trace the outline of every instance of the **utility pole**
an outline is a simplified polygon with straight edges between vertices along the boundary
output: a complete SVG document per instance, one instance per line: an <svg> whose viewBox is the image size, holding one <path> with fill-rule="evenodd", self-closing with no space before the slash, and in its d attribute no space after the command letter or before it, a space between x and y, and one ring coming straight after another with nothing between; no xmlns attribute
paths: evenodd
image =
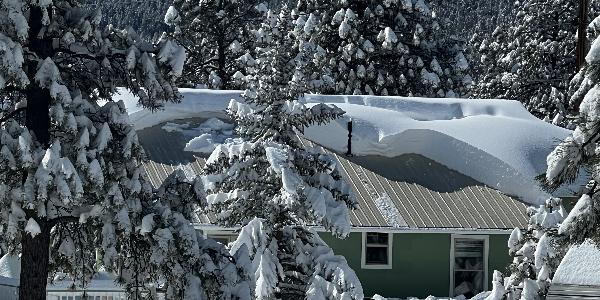
<svg viewBox="0 0 600 300"><path fill-rule="evenodd" d="M580 0L579 6L578 23L578 34L576 48L576 64L577 70L581 69L585 61L586 51L587 29L587 16L588 0Z"/></svg>

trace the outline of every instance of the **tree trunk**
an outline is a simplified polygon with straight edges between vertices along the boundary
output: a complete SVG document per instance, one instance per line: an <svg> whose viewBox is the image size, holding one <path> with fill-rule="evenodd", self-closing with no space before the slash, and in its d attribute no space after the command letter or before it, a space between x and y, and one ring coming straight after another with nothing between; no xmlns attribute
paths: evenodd
<svg viewBox="0 0 600 300"><path fill-rule="evenodd" d="M41 232L33 238L29 233L23 232L21 240L21 271L20 276L19 299L26 300L45 300L47 283L50 245L50 232L52 224L45 219L37 218L37 209L26 210L27 218L34 218L40 227ZM33 79L37 71L38 64L36 60L26 60L26 73L31 81L26 92L27 101L26 118L25 124L35 140L44 148L48 148L50 141L50 118L49 113L51 98L49 91L38 86ZM42 19L43 13L40 7L31 6L29 16L29 37L27 47L42 60L53 55L52 40L39 35L43 28ZM23 174L23 183L28 175ZM51 17L51 9L48 13Z"/></svg>
<svg viewBox="0 0 600 300"><path fill-rule="evenodd" d="M587 13L588 0L579 0L578 27L578 35L576 49L576 65L578 71L584 65L586 53L587 28L588 25L587 20Z"/></svg>
<svg viewBox="0 0 600 300"><path fill-rule="evenodd" d="M226 64L226 45L223 44L223 40L220 39L218 43L218 74L221 79L222 84L220 89L227 89L229 86L229 78L227 73Z"/></svg>
<svg viewBox="0 0 600 300"><path fill-rule="evenodd" d="M37 220L38 224L40 225L41 233L32 238L29 233L24 233L21 242L22 247L21 262L20 284L19 291L19 299L24 300L46 300L46 289L48 274L49 253L50 235L50 227L45 220Z"/></svg>

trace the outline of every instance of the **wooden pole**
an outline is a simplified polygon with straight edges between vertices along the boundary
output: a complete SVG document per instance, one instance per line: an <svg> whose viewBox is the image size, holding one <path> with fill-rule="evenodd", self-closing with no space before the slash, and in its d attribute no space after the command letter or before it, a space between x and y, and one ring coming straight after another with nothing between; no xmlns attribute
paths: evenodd
<svg viewBox="0 0 600 300"><path fill-rule="evenodd" d="M587 14L588 0L580 0L579 6L578 23L578 35L576 47L576 66L578 70L583 66L585 62L586 50L587 28Z"/></svg>

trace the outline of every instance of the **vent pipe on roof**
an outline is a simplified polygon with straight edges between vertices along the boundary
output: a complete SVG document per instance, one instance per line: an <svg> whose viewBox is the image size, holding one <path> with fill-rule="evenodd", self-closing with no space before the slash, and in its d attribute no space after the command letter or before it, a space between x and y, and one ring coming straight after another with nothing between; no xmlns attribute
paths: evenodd
<svg viewBox="0 0 600 300"><path fill-rule="evenodd" d="M347 151L346 155L348 156L352 156L352 131L353 127L352 120L351 118L347 124L348 134Z"/></svg>

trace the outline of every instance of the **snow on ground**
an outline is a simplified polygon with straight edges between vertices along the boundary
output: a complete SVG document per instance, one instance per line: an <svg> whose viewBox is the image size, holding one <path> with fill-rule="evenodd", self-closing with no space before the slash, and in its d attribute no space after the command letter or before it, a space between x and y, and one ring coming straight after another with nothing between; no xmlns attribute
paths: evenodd
<svg viewBox="0 0 600 300"><path fill-rule="evenodd" d="M345 117L326 125L309 127L305 133L308 138L334 150L345 153L347 145L347 121L351 118L353 122L353 155L378 155L395 158L403 154L414 153L425 156L507 194L517 196L530 203L540 203L549 196L540 189L534 178L546 170L546 157L557 144L572 132L534 118L518 101L489 100L360 96L332 96L306 95L307 103L326 103L335 104L347 112ZM154 113L137 107L137 100L128 91L123 91L113 99L123 100L130 113L130 119L138 130L174 120L196 117L225 117L224 112L231 98L240 99L240 91L218 91L194 89L179 89L184 97L180 104L166 104L164 109ZM190 141L186 150L203 152L212 149L213 145L228 137L199 134L197 139ZM558 191L556 195L563 196L570 195L584 179L571 188ZM185 132L186 128L173 127L168 124L163 129Z"/></svg>
<svg viewBox="0 0 600 300"><path fill-rule="evenodd" d="M94 275L92 279L86 286L86 290L101 291L124 291L124 289L116 284L117 276L113 274L104 271L100 271ZM72 290L73 282L72 278L67 277L62 278L56 278L52 283L48 285L48 290L56 291L60 291L62 290L67 291Z"/></svg>
<svg viewBox="0 0 600 300"><path fill-rule="evenodd" d="M20 269L21 271L20 262L20 258L16 255L5 254L0 260L0 276L8 278L19 279L20 277Z"/></svg>
<svg viewBox="0 0 600 300"><path fill-rule="evenodd" d="M600 250L590 241L586 241L581 245L570 248L558 268L553 278L553 283L556 284L581 285L600 285L600 263Z"/></svg>
<svg viewBox="0 0 600 300"><path fill-rule="evenodd" d="M407 299L405 300L465 300L467 299L463 296L458 296L454 298L441 298L433 296L429 296L426 298L422 299L414 297L405 298ZM403 300L405 299L398 298L386 298L377 294L370 298L374 300ZM469 300L484 300L482 299L486 298L481 296L489 294L489 292L484 292L480 294L479 294Z"/></svg>
<svg viewBox="0 0 600 300"><path fill-rule="evenodd" d="M307 103L319 102L335 104L347 112L345 117L326 125L309 127L305 133L308 138L325 146L341 152L347 152L347 123L351 118L353 122L352 151L354 155L377 155L393 157L409 153L416 153L425 156L510 195L518 196L530 203L539 203L549 196L540 189L534 177L546 171L546 157L559 142L572 132L540 120L532 116L518 101L494 100L408 98L402 97L347 96L322 96L312 95L307 97Z"/></svg>

